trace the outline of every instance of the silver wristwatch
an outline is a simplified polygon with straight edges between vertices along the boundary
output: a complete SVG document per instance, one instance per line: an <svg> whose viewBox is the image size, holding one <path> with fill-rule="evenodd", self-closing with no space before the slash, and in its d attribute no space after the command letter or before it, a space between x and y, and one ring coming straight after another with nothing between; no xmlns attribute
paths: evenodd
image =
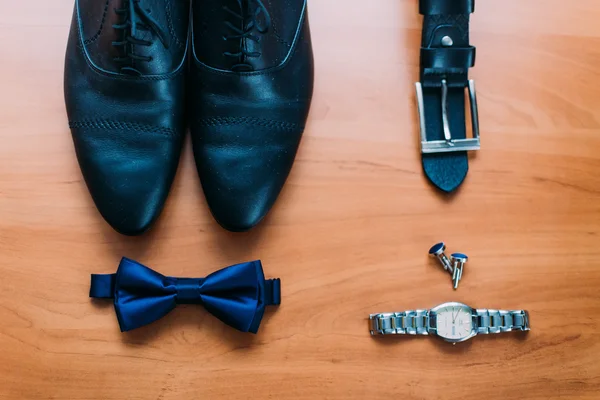
<svg viewBox="0 0 600 400"><path fill-rule="evenodd" d="M530 331L528 311L522 310L515 310L511 311L486 309L474 309L464 304L456 302L450 302L439 305L431 310L419 310L390 313L371 314L369 318L370 330L371 335L436 335L448 342L455 343L465 341L479 334L486 334L516 331Z"/></svg>

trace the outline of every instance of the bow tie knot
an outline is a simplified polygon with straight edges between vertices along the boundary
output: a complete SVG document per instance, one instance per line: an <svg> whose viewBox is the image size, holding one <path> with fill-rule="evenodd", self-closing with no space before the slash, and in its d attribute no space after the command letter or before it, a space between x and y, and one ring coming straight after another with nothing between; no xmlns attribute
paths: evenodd
<svg viewBox="0 0 600 400"><path fill-rule="evenodd" d="M121 330L128 331L151 323L165 316L179 304L201 304L212 314L227 324L241 331L256 333L264 314L265 306L280 304L280 279L266 280L260 260L228 267L211 274L204 278L186 278L166 277L141 264L123 257L116 273L107 275L92 275L91 279L90 298L112 298Z"/></svg>
<svg viewBox="0 0 600 400"><path fill-rule="evenodd" d="M202 304L202 299L200 290L199 290L204 280L203 278L174 278L173 283L175 287L176 293L176 298L175 300L177 304Z"/></svg>

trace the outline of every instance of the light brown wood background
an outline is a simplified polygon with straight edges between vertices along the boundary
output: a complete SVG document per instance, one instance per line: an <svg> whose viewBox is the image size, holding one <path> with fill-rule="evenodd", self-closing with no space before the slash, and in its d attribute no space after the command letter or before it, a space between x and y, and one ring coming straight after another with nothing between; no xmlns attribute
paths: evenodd
<svg viewBox="0 0 600 400"><path fill-rule="evenodd" d="M62 90L63 58L72 8L72 0L0 1L0 399L25 399L416 399L599 399L600 389L600 3L596 0L479 0L472 21L472 43L478 47L478 62L472 73L478 87L483 149L471 159L470 175L457 196L443 197L430 187L421 172L413 83L416 79L421 21L415 0L314 0L309 4L317 66L316 91L308 128L289 182L269 218L248 235L224 232L209 215L187 145L170 199L159 223L143 238L127 238L114 233L97 213L80 175L66 119ZM88 300L89 274L114 272L121 256L134 258L169 276L202 276L229 264L261 258L268 276L283 279L283 305L268 312L258 335L242 334L227 327L198 307L184 305L157 323L127 334L120 334L112 305ZM452 300L483 308L529 308L532 326L531 334L482 337L454 347L432 338L378 340L369 337L366 320L368 313L430 307ZM451 250L467 252L471 258L458 292L452 290L448 276L426 255L429 246L444 239Z"/></svg>

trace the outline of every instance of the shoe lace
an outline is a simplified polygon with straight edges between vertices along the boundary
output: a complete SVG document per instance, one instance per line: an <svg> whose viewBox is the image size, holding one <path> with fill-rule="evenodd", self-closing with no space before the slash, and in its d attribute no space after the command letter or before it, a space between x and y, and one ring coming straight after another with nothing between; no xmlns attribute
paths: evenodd
<svg viewBox="0 0 600 400"><path fill-rule="evenodd" d="M246 0L249 5L254 5L256 10L247 12L241 0L237 0L240 12L239 13L226 6L222 8L233 17L241 22L241 29L230 21L225 21L225 25L233 32L222 37L225 41L233 40L239 40L240 44L240 48L238 52L223 52L223 56L237 58L241 61L231 67L231 71L252 71L255 69L248 59L261 57L261 53L256 51L248 51L243 45L244 39L250 40L259 43L260 39L259 35L255 34L255 31L261 34L266 34L271 26L271 17L267 9L262 0ZM262 14L264 22L261 22L259 18Z"/></svg>
<svg viewBox="0 0 600 400"><path fill-rule="evenodd" d="M121 72L136 75L142 75L142 72L136 68L136 62L150 62L154 59L150 56L144 56L135 53L135 46L151 46L153 42L150 40L145 40L138 37L138 31L149 31L155 34L163 44L165 48L169 49L168 35L165 31L151 15L151 11L144 9L141 4L141 0L124 0L121 8L113 10L122 18L120 23L113 25L114 30L123 31L122 40L112 42L113 46L120 50L121 55L113 60L124 65L120 68Z"/></svg>

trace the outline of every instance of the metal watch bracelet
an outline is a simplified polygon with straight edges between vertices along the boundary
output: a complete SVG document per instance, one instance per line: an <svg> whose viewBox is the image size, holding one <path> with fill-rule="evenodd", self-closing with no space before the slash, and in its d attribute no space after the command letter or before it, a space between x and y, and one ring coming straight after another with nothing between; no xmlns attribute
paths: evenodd
<svg viewBox="0 0 600 400"><path fill-rule="evenodd" d="M369 318L370 328L371 335L429 335L430 331L435 328L435 322L430 319L430 310L415 310L393 313L385 313L371 314ZM523 310L514 310L510 311L504 310L482 309L476 309L473 316L477 334L488 334L515 331L529 331L529 317L527 311Z"/></svg>

